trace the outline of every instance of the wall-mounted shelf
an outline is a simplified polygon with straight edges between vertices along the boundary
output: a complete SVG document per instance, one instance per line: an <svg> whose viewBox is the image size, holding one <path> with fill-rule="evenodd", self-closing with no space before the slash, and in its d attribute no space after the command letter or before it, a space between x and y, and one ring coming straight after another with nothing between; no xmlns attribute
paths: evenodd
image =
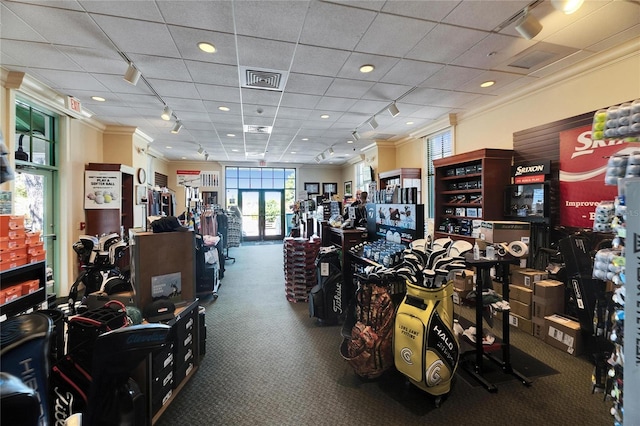
<svg viewBox="0 0 640 426"><path fill-rule="evenodd" d="M39 280L39 287L36 291L29 294L23 295L9 302L3 303L0 307L0 320L4 320L9 317L23 312L40 305L46 301L46 268L45 261L33 263L28 264L4 271L0 272L0 284L2 291L12 286L28 280Z"/></svg>

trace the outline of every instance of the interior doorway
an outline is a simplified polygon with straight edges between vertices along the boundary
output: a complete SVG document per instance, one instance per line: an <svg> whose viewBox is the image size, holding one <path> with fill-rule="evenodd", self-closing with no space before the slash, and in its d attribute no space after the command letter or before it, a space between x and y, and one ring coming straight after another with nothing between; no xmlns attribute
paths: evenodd
<svg viewBox="0 0 640 426"><path fill-rule="evenodd" d="M284 190L250 189L252 190L239 190L238 204L242 213L242 218L243 240L248 241L259 241L283 239L285 232L285 203Z"/></svg>

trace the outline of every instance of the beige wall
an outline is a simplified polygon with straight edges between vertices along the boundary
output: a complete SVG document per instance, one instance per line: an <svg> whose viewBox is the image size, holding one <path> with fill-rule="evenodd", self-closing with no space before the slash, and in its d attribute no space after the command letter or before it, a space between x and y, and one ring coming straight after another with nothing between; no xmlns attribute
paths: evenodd
<svg viewBox="0 0 640 426"><path fill-rule="evenodd" d="M640 51L623 59L587 70L582 74L542 88L532 94L498 106L488 111L467 116L459 115L455 141L455 153L462 153L482 148L496 148L513 149L513 133L555 121L579 115L613 105L640 98Z"/></svg>

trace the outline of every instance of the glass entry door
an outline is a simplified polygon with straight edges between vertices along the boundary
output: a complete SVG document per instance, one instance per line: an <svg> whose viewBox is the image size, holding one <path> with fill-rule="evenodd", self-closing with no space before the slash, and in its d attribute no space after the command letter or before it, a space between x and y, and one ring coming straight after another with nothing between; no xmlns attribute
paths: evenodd
<svg viewBox="0 0 640 426"><path fill-rule="evenodd" d="M284 190L262 190L239 190L239 204L242 214L242 219L243 239L246 241L257 241L283 239L285 230Z"/></svg>

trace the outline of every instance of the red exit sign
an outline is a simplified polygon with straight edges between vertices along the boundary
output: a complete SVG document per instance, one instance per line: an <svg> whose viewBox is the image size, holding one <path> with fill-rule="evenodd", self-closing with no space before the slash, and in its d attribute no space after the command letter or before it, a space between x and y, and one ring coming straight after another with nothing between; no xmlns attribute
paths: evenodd
<svg viewBox="0 0 640 426"><path fill-rule="evenodd" d="M82 113L81 103L78 99L68 95L67 100L67 108L74 111L78 113Z"/></svg>

